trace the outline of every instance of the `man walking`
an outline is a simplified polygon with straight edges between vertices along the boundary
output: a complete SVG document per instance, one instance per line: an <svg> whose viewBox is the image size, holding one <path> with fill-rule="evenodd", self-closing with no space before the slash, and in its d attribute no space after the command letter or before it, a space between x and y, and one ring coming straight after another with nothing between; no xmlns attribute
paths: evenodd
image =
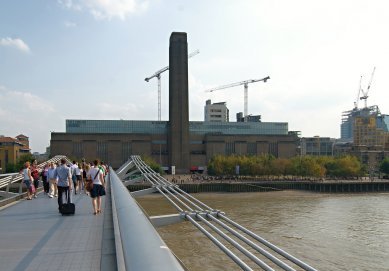
<svg viewBox="0 0 389 271"><path fill-rule="evenodd" d="M66 197L70 197L70 192L72 189L72 182L71 169L66 165L66 161L63 157L60 162L62 162L60 166L56 168L55 173L55 178L58 178L58 184L57 182L58 190L58 209L63 203L63 193L65 193Z"/></svg>

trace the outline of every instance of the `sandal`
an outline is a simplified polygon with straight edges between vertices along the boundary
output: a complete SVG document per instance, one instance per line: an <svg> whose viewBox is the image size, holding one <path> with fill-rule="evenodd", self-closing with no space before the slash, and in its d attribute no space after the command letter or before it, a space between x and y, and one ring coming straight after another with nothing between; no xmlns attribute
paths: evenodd
<svg viewBox="0 0 389 271"><path fill-rule="evenodd" d="M97 212L92 213L95 215L97 215Z"/></svg>

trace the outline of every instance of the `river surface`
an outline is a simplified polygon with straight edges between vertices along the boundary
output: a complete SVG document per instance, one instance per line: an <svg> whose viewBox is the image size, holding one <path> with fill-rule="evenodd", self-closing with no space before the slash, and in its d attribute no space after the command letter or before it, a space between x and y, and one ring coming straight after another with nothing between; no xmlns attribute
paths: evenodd
<svg viewBox="0 0 389 271"><path fill-rule="evenodd" d="M242 193L201 193L192 195L213 208L224 211L227 216L306 263L319 270L366 270L385 271L389 270L389 193L353 194L324 194L295 191L280 191L282 192ZM185 265L190 271L219 270L240 270L240 268L195 227L189 221L167 226L158 229L159 234L169 247ZM150 216L177 213L164 197L156 194L136 199ZM242 258L248 264L256 270L260 270L246 258Z"/></svg>

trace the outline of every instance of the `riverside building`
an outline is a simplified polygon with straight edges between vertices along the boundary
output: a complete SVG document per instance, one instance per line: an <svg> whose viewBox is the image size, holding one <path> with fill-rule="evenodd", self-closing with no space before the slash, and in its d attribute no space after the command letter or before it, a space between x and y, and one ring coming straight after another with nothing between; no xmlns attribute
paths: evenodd
<svg viewBox="0 0 389 271"><path fill-rule="evenodd" d="M226 102L213 103L212 105L211 100L207 100L204 109L204 121L207 122L229 122L229 111L226 105Z"/></svg>
<svg viewBox="0 0 389 271"><path fill-rule="evenodd" d="M130 155L135 154L151 157L165 167L171 166L169 162L168 133L169 129L169 121L106 120L66 120L66 133L51 132L51 155L63 154L70 157L92 159L98 158L109 163L114 167L118 167L126 161ZM201 167L205 166L211 157L218 154L225 155L252 155L271 154L275 156L288 158L296 155L296 147L298 143L297 133L288 132L288 123L264 122L237 122L221 123L194 121L189 121L189 149L188 153L189 159L189 168L195 166Z"/></svg>
<svg viewBox="0 0 389 271"><path fill-rule="evenodd" d="M8 164L15 164L22 155L30 153L29 143L29 139L27 136L20 134L15 138L3 136L0 135L0 173L6 173L6 169Z"/></svg>
<svg viewBox="0 0 389 271"><path fill-rule="evenodd" d="M236 154L245 155L252 155L271 154L277 157L291 157L296 155L299 134L288 131L288 123L282 122L232 122L189 121L188 88L188 66L187 33L173 32L170 37L169 54L169 121L104 120L66 120L66 132L60 133L52 132L50 145L51 155L62 154L72 158L85 158L89 160L98 158L108 163L114 167L119 167L132 155L150 156L161 165L170 168L174 165L176 173L188 173L192 167L204 167L215 154L228 155Z"/></svg>
<svg viewBox="0 0 389 271"><path fill-rule="evenodd" d="M344 143L339 147L343 149L339 152L353 155L359 158L361 162L367 165L369 173L373 175L377 173L380 162L386 157L389 157L389 115L381 114L381 113L377 105L360 108L355 107L353 110L343 112L342 116L341 131L341 141Z"/></svg>

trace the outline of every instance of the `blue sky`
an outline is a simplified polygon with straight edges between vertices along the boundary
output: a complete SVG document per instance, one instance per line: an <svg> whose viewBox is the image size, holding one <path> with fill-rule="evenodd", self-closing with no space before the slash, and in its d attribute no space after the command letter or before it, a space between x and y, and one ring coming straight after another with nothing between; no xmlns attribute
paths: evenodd
<svg viewBox="0 0 389 271"><path fill-rule="evenodd" d="M116 119L157 120L158 114L157 81L154 79L147 83L143 79L168 64L169 36L174 31L187 32L189 53L197 49L201 52L189 61L189 111L191 120L203 120L204 101L226 102L230 112L230 120L235 121L235 114L244 110L243 85L210 93L204 91L209 88L250 79L258 79L269 75L272 79L265 83L249 84L248 114L261 114L263 121L289 122L289 130L300 130L303 136L320 136L339 137L342 111L352 109L358 93L359 79L362 74L362 88L366 88L374 65L376 69L367 105L378 105L382 113L389 114L388 92L389 56L389 41L387 33L389 22L387 1L334 1L226 0L200 1L157 0L153 1L125 0L0 0L0 135L15 136L22 133L30 137L32 151L44 152L49 143L51 131L64 132L66 119ZM168 71L162 75L162 120L168 120Z"/></svg>

